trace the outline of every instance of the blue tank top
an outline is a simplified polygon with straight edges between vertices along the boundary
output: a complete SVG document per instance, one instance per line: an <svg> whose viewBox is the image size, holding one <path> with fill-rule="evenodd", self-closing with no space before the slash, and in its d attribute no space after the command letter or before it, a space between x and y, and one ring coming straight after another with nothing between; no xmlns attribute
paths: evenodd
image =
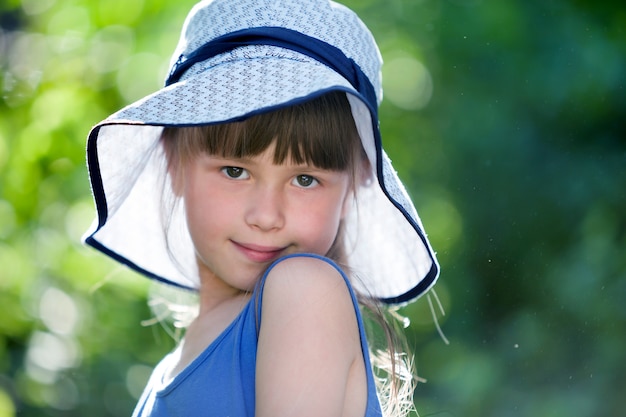
<svg viewBox="0 0 626 417"><path fill-rule="evenodd" d="M295 256L305 256L318 258L328 263L338 270L348 286L352 299L358 324L367 377L367 404L365 417L381 417L382 413L375 386L369 355L363 322L355 295L347 276L333 261L321 256L310 254L293 254L278 260L268 268L244 309L224 331L196 358L180 373L168 383L163 383L165 372L171 367L173 358L171 354L165 357L154 370L142 395L133 413L133 417L191 417L196 416L235 417L254 416L255 406L255 380L257 339L261 316L261 302L264 283L271 268L283 259Z"/></svg>

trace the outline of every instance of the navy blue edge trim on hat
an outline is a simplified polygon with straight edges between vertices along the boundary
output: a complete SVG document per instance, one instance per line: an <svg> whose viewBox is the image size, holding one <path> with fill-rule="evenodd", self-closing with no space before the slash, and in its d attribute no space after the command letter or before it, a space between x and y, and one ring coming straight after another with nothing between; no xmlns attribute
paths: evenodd
<svg viewBox="0 0 626 417"><path fill-rule="evenodd" d="M99 165L99 160L97 150L97 139L100 128L107 126L121 125L132 126L143 126L174 127L178 128L198 126L198 124L169 124L147 123L129 121L115 122L105 122L93 128L89 135L87 145L87 157L91 187L98 215L98 224L95 230L88 236L84 238L84 243L90 246L138 273L162 283L195 292L197 289L176 283L141 267L127 258L112 250L97 240L94 236L105 224L108 218L108 206ZM267 113L281 108L304 103L332 91L341 91L354 94L354 91L341 87L332 87L323 90L319 90L307 96L299 98L277 105L265 107L230 119L212 123L204 123L200 125L220 124L241 121L259 114Z"/></svg>
<svg viewBox="0 0 626 417"><path fill-rule="evenodd" d="M397 201L390 196L383 182L382 165L382 142L378 125L377 113L370 103L359 93L339 86L317 91L305 97L298 98L275 106L266 107L231 119L220 121L215 123L225 123L239 121L260 114L272 111L281 108L305 102L331 91L343 91L353 95L362 100L368 108L372 116L372 126L374 134L375 146L377 150L376 155L377 175L379 184L385 195L389 200L403 215L419 236L428 252L432 263L429 271L417 285L407 292L395 297L377 299L386 304L401 304L411 301L425 292L433 283L439 274L439 269L423 231L416 222ZM108 216L106 198L100 173L97 152L97 138L99 129L104 126L126 124L124 125L178 127L196 126L198 124L167 124L131 122L106 122L95 127L89 135L87 153L92 190L98 213L98 225L95 231L89 236L84 239L85 243L143 275L161 282L183 289L197 291L193 288L178 284L144 269L128 259L106 247L93 237L105 224Z"/></svg>
<svg viewBox="0 0 626 417"><path fill-rule="evenodd" d="M96 230L84 239L84 243L105 254L116 261L145 276L163 283L175 286L182 289L194 291L194 289L168 280L145 269L137 265L128 259L113 251L95 239L94 235L103 227L107 220L108 216L108 206L106 200L106 194L104 190L102 178L100 174L99 161L97 151L97 139L99 130L103 126L117 124L119 123L105 123L95 127L90 133L87 145L87 157L91 187L98 215L98 224ZM131 125L134 123L127 123L126 124ZM135 125L144 125L138 123Z"/></svg>
<svg viewBox="0 0 626 417"><path fill-rule="evenodd" d="M89 176L91 184L91 188L94 198L98 215L98 230L104 224L108 216L108 210L106 202L106 197L100 172L100 166L97 151L97 141L98 133L102 125L97 125L89 134L87 145L87 163L89 171Z"/></svg>
<svg viewBox="0 0 626 417"><path fill-rule="evenodd" d="M419 295L429 287L437 277L439 272L435 258L431 251L424 233L416 222L397 201L390 196L383 182L382 167L382 153L377 151L383 148L378 123L378 109L375 91L369 79L355 61L345 55L342 50L326 42L294 30L281 27L255 27L241 30L222 35L206 43L188 55L181 55L173 66L165 84L167 86L179 81L184 72L197 63L239 47L254 45L270 45L292 50L308 56L332 69L347 80L359 94L359 98L367 105L372 117L372 124L377 152L377 175L380 186L386 196L403 215L416 231L429 253L432 263L431 269L414 290L409 292ZM386 299L390 303L402 302L406 297L402 297Z"/></svg>
<svg viewBox="0 0 626 417"><path fill-rule="evenodd" d="M158 275L148 271L108 248L95 239L93 235L85 238L85 243L105 254L116 261L145 276L167 285L171 285L181 289L197 292L197 289L182 285L164 278Z"/></svg>
<svg viewBox="0 0 626 417"><path fill-rule="evenodd" d="M407 292L396 297L384 298L377 298L382 302L388 304L400 304L409 302L422 294L432 285L439 275L439 267L429 245L424 232L413 217L406 211L404 207L393 198L389 193L384 183L382 168L382 142L377 120L372 120L376 152L376 163L377 179L381 189L387 198L405 218L417 233L427 251L431 261L431 268L419 283L413 288Z"/></svg>

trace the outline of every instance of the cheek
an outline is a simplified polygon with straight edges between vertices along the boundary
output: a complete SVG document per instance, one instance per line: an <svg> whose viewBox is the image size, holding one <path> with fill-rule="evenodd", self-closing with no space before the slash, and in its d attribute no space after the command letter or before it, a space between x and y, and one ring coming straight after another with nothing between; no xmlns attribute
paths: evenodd
<svg viewBox="0 0 626 417"><path fill-rule="evenodd" d="M298 216L297 221L299 225L300 232L300 236L305 237L306 246L310 246L309 250L318 253L326 253L335 240L339 227L340 222L343 217L343 204L335 202L332 204L325 204L318 207L307 216Z"/></svg>
<svg viewBox="0 0 626 417"><path fill-rule="evenodd" d="M186 205L186 217L188 230L197 251L202 251L203 246L207 245L205 236L210 233L213 232L214 226L211 220L213 218L212 214L202 210L198 207L194 205Z"/></svg>
<svg viewBox="0 0 626 417"><path fill-rule="evenodd" d="M186 188L184 197L185 211L188 229L190 234L196 245L201 244L203 240L215 233L219 232L219 227L225 223L225 215L228 211L224 204L215 204L216 196L209 192L198 193Z"/></svg>

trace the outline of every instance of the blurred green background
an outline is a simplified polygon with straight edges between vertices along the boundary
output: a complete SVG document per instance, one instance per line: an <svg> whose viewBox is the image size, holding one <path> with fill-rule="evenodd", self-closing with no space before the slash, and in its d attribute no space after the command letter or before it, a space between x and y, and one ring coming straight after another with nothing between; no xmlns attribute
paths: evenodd
<svg viewBox="0 0 626 417"><path fill-rule="evenodd" d="M406 334L415 351L419 375L429 381L419 385L414 399L421 416L624 416L626 375L626 8L622 1L546 0L354 0L346 3L362 17L377 38L384 58L385 99L381 111L384 144L414 198L443 268L437 291L447 314L438 318L449 345L437 334L426 297L401 311L412 320ZM160 87L183 20L193 1L135 0L0 0L0 416L129 416L152 366L174 343L160 325L146 325L153 315L147 305L148 280L132 274L79 243L94 216L84 161L84 141L91 126L126 104Z"/></svg>

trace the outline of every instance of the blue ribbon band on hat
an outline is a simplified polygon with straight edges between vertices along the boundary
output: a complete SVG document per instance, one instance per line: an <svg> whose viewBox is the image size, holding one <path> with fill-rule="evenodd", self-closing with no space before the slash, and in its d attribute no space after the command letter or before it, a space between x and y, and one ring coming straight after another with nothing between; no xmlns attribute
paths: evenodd
<svg viewBox="0 0 626 417"><path fill-rule="evenodd" d="M165 85L168 86L179 81L185 71L195 64L240 47L255 45L267 45L279 47L299 52L312 58L332 69L346 79L365 100L373 115L377 118L377 101L375 91L370 81L358 65L338 48L328 43L293 30L281 27L256 27L232 32L213 39L186 56L182 54L172 68Z"/></svg>

